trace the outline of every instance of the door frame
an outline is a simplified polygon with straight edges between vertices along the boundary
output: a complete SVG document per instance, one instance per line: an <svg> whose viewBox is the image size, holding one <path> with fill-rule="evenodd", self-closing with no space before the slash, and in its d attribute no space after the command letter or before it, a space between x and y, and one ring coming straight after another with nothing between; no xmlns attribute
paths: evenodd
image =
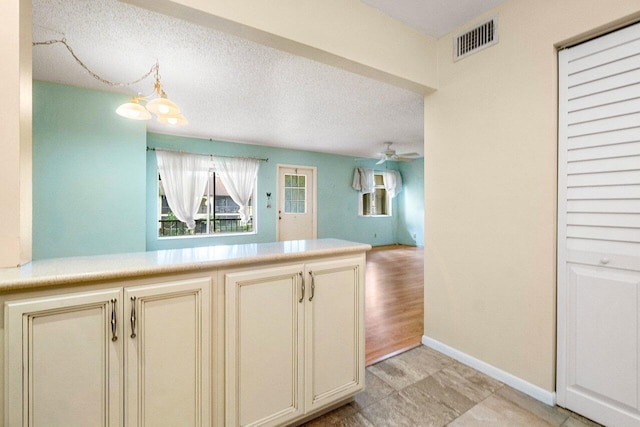
<svg viewBox="0 0 640 427"><path fill-rule="evenodd" d="M557 173L557 213L556 268L556 392L556 403L566 408L566 379L567 361L566 354L567 288L566 263L567 259L566 238L566 210L567 206L566 197L567 148L566 131L566 113L567 105L561 101L566 98L566 68L560 56L567 54L565 50L559 50L556 54L558 65L557 69L558 75L558 131L557 136L558 140Z"/></svg>
<svg viewBox="0 0 640 427"><path fill-rule="evenodd" d="M281 189L279 179L281 169L310 169L312 173L312 177L313 185L312 184L313 194L312 200L313 206L312 224L313 232L313 239L317 239L317 212L318 208L317 203L317 166L302 165L282 164L278 163L276 170L276 209L280 210L280 202L284 196ZM276 219L276 240L280 242L280 220ZM277 211L275 215L279 215Z"/></svg>

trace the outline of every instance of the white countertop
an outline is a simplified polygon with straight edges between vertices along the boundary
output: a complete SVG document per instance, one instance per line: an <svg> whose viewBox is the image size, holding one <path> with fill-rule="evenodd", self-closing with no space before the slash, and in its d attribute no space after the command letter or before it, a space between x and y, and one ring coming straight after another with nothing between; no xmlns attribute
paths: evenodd
<svg viewBox="0 0 640 427"><path fill-rule="evenodd" d="M0 269L0 292L28 288L77 283L78 282L116 279L164 273L174 273L233 266L241 266L256 263L291 260L315 256L348 254L370 250L370 245L335 239L318 239L280 242L213 246L132 253L37 260L16 268Z"/></svg>

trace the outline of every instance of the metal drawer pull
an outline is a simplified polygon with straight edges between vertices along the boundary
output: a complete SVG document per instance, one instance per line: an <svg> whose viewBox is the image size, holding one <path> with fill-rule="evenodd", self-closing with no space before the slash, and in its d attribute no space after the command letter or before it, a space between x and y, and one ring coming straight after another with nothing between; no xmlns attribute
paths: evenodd
<svg viewBox="0 0 640 427"><path fill-rule="evenodd" d="M301 298L299 299L299 303L301 303L304 301L305 293L305 283L304 276L302 272L297 273L299 274L301 281Z"/></svg>
<svg viewBox="0 0 640 427"><path fill-rule="evenodd" d="M131 302L131 316L130 320L131 324L131 333L130 337L135 339L136 335L135 329L136 327L136 313L135 309L136 305L136 297L134 296L130 298Z"/></svg>
<svg viewBox="0 0 640 427"><path fill-rule="evenodd" d="M112 306L111 319L110 324L111 322L112 341L117 341L117 323L116 304L117 300L115 299L111 299L110 301Z"/></svg>
<svg viewBox="0 0 640 427"><path fill-rule="evenodd" d="M314 277L312 271L309 271L309 274L311 278L311 294L309 300L311 302L313 300L315 292L315 282Z"/></svg>

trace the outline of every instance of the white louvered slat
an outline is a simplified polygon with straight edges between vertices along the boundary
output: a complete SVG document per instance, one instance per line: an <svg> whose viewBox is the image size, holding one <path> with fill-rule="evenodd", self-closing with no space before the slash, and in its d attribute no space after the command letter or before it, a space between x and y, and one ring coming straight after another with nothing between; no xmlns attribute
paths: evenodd
<svg viewBox="0 0 640 427"><path fill-rule="evenodd" d="M625 171L640 170L640 156L629 156L625 157L605 159L570 162L567 165L567 171L568 175L589 173L594 173L616 171Z"/></svg>
<svg viewBox="0 0 640 427"><path fill-rule="evenodd" d="M620 227L635 228L640 228L640 215L630 214L618 214L596 213L569 213L567 216L567 225L598 226Z"/></svg>
<svg viewBox="0 0 640 427"><path fill-rule="evenodd" d="M568 114L568 125L574 125L579 123L605 119L622 115L626 115L640 112L640 98L636 98L630 100L622 101L606 105L580 110Z"/></svg>
<svg viewBox="0 0 640 427"><path fill-rule="evenodd" d="M629 56L616 59L611 62L591 68L569 75L568 82L570 87L610 77L617 74L640 68L640 55L638 55L636 50L636 54ZM640 41L636 43L640 48Z"/></svg>
<svg viewBox="0 0 640 427"><path fill-rule="evenodd" d="M581 226L575 226L569 225L567 228L567 237L600 240L604 240L620 242L640 243L640 229L632 228L603 227Z"/></svg>
<svg viewBox="0 0 640 427"><path fill-rule="evenodd" d="M585 174L566 176L567 183L567 187L597 186L606 185L623 185L640 184L640 170L632 171L614 172L591 174Z"/></svg>
<svg viewBox="0 0 640 427"><path fill-rule="evenodd" d="M568 98L570 101L576 98L610 90L635 84L640 80L640 70L634 70L616 75L592 82L574 86L568 88Z"/></svg>
<svg viewBox="0 0 640 427"><path fill-rule="evenodd" d="M610 186L588 187L584 187L568 188L567 193L567 200L597 200L620 199L640 199L640 185L630 185L628 186Z"/></svg>
<svg viewBox="0 0 640 427"><path fill-rule="evenodd" d="M600 146L631 142L640 141L640 124L636 127L588 135L575 136L567 138L567 146L569 150L581 148Z"/></svg>
<svg viewBox="0 0 640 427"><path fill-rule="evenodd" d="M634 113L625 115L617 116L605 119L592 121L568 126L567 132L569 137L579 136L612 131L620 129L631 128L640 124L640 113Z"/></svg>
<svg viewBox="0 0 640 427"><path fill-rule="evenodd" d="M568 104L568 112L570 113L584 109L591 108L640 97L640 83L632 85L596 93L571 100Z"/></svg>
<svg viewBox="0 0 640 427"><path fill-rule="evenodd" d="M637 54L640 50L640 39L636 38L631 40L627 39L623 41L622 37L618 42L614 42L607 47L603 46L598 52L592 53L580 52L579 46L572 48L570 54L571 58L568 63L568 75L569 77L582 71L607 64L614 61Z"/></svg>
<svg viewBox="0 0 640 427"><path fill-rule="evenodd" d="M615 242L600 240L566 238L566 246L569 251L569 257L567 261L579 262L580 256L586 254L597 254L594 260L594 264L598 263L602 256L610 256L618 254L635 257L640 257L640 245L636 243L622 242ZM627 261L627 268L637 268L637 259Z"/></svg>
<svg viewBox="0 0 640 427"><path fill-rule="evenodd" d="M630 143L626 143L611 145L578 149L568 151L568 161L571 162L582 160L589 160L638 155L640 155L640 142L634 142Z"/></svg>
<svg viewBox="0 0 640 427"><path fill-rule="evenodd" d="M625 213L640 214L640 200L567 200L567 213Z"/></svg>

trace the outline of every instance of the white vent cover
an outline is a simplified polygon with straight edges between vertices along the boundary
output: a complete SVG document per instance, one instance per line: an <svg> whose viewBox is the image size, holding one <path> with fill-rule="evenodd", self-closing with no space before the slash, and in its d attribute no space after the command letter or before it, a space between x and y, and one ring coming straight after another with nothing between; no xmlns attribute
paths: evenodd
<svg viewBox="0 0 640 427"><path fill-rule="evenodd" d="M497 27L497 16L493 16L493 17L481 23L475 27L460 34L454 39L454 62L471 54L479 51L497 43L498 42Z"/></svg>

